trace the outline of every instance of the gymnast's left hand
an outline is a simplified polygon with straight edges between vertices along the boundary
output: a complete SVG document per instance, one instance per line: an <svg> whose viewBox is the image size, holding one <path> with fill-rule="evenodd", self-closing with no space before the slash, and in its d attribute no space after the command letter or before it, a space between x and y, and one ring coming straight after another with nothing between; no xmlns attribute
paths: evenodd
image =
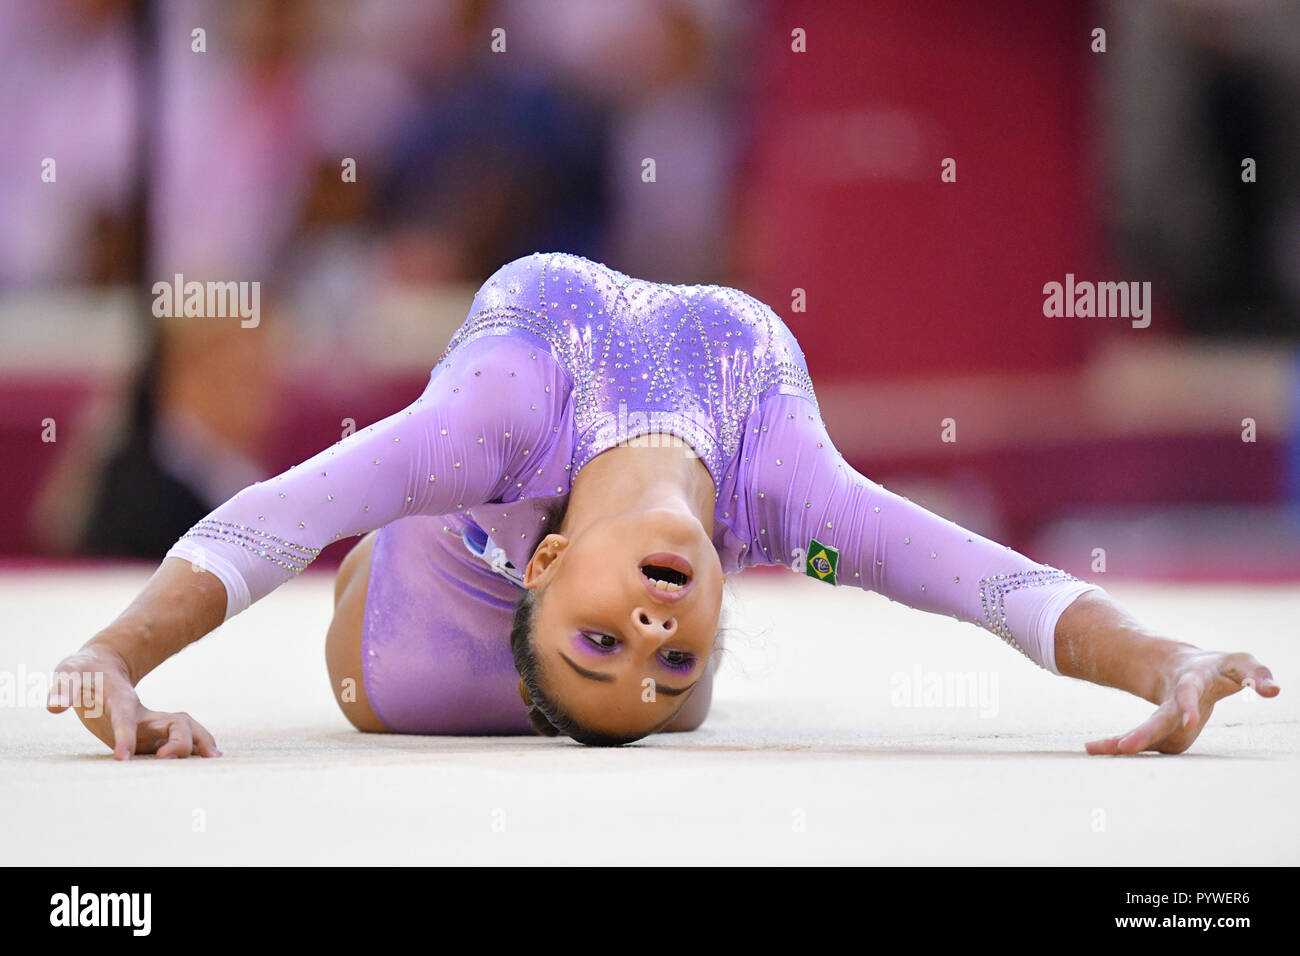
<svg viewBox="0 0 1300 956"><path fill-rule="evenodd" d="M1088 754L1135 754L1149 750L1172 754L1183 753L1195 741L1210 718L1215 702L1244 689L1252 689L1261 697L1272 698L1281 692L1269 669L1250 654L1210 652L1184 645L1164 666L1157 682L1158 709L1151 717L1127 734L1089 742L1086 746Z"/></svg>

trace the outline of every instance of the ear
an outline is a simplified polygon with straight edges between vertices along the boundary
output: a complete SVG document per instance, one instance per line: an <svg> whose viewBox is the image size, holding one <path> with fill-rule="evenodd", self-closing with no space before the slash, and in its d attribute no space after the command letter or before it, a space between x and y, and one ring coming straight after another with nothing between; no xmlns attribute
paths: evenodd
<svg viewBox="0 0 1300 956"><path fill-rule="evenodd" d="M558 534L548 534L538 545L525 568L523 582L526 589L533 589L548 579L548 571L556 566L557 560L570 543L565 536Z"/></svg>

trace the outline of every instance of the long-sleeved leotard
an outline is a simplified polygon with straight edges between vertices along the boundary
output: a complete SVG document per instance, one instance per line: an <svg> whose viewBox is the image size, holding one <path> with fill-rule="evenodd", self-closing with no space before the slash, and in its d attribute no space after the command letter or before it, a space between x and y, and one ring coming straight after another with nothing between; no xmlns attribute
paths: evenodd
<svg viewBox="0 0 1300 956"><path fill-rule="evenodd" d="M365 677L372 707L391 729L431 732L448 724L453 691L483 678L492 685L483 725L515 726L523 711L497 678L508 670L508 595L483 575L517 580L537 542L562 516L573 479L586 463L606 449L650 432L676 435L700 456L717 488L714 543L726 573L761 564L785 564L830 583L871 589L909 605L982 625L1054 672L1054 624L1066 605L1092 586L957 526L867 480L843 461L825 432L801 350L788 329L768 307L739 291L715 286L670 286L637 280L577 256L536 254L507 264L484 283L419 400L284 473L246 489L192 528L169 552L217 574L227 588L229 618L303 569L329 542L386 526L376 546L366 610ZM442 684L439 716L411 697L428 697L431 680ZM432 544L446 530L460 538L456 557Z"/></svg>
<svg viewBox="0 0 1300 956"><path fill-rule="evenodd" d="M1058 569L1041 564L928 511L859 474L840 456L809 400L782 396L766 404L751 430L748 457L760 467L750 473L733 505L748 510L739 523L753 536L745 553L755 563L782 562L815 578L870 589L917 609L947 614L986 628L1055 674L1054 636L1057 619L1074 598L1096 587Z"/></svg>

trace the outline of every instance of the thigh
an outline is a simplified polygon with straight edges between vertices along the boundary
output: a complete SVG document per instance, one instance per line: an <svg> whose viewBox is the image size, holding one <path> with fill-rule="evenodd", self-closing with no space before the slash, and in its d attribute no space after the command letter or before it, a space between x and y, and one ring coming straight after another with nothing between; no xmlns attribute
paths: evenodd
<svg viewBox="0 0 1300 956"><path fill-rule="evenodd" d="M366 695L372 713L385 728L396 733L458 735L533 734L518 692L518 681L509 647L509 632L515 603L523 591L470 553L459 536L443 530L457 519L414 516L395 521L377 533L371 559L361 634L360 659Z"/></svg>
<svg viewBox="0 0 1300 956"><path fill-rule="evenodd" d="M383 732L387 729L371 709L362 670L362 641L366 599L376 532L371 532L342 561L335 583L335 611L326 638L326 661L332 689L342 712L357 729L368 732Z"/></svg>

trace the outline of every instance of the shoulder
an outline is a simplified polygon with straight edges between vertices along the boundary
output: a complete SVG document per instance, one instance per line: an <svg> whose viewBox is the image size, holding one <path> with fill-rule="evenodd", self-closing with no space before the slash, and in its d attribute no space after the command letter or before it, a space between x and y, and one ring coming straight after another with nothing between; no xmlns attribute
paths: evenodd
<svg viewBox="0 0 1300 956"><path fill-rule="evenodd" d="M474 461L476 454L484 453L508 474L514 474L524 455L539 466L549 459L554 445L567 439L572 430L570 376L547 350L513 335L485 334L451 349L433 370L427 388L413 409L435 445L449 442Z"/></svg>
<svg viewBox="0 0 1300 956"><path fill-rule="evenodd" d="M507 401L520 401L530 396L566 393L571 377L543 342L523 330L505 326L480 329L477 335L454 338L431 373L431 383L441 382L447 399L469 392L481 397L490 393Z"/></svg>
<svg viewBox="0 0 1300 956"><path fill-rule="evenodd" d="M777 386L770 390L758 403L744 436L743 454L751 459L750 476L770 486L767 490L773 491L792 482L800 483L808 481L808 474L840 470L846 464L827 431L814 397L798 388ZM778 495L777 502L784 502L784 496ZM801 506L804 499L800 497L797 503Z"/></svg>
<svg viewBox="0 0 1300 956"><path fill-rule="evenodd" d="M813 397L812 385L803 351L793 331L770 305L743 290L731 287L714 285L686 287L697 292L692 304L696 313L715 327L721 322L730 328L724 335L730 337L733 350L741 347L751 357L753 374L763 381L759 387L761 391L770 382L783 381Z"/></svg>
<svg viewBox="0 0 1300 956"><path fill-rule="evenodd" d="M503 351L526 352L531 363L539 360L539 350L564 369L571 381L582 374L581 345L583 316L589 318L595 309L609 310L624 284L635 280L602 264L569 253L538 253L507 262L479 287L464 323L455 332L442 356L443 362L459 353L468 343L485 338L500 344Z"/></svg>

